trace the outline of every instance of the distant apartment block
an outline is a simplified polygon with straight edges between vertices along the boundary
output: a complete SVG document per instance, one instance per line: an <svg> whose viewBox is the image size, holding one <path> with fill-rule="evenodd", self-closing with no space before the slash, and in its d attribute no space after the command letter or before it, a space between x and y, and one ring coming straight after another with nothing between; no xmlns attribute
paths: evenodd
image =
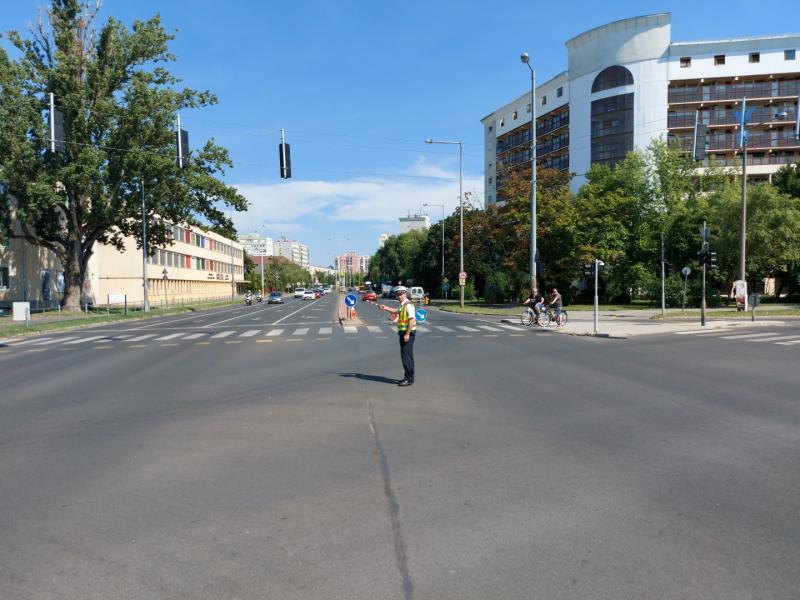
<svg viewBox="0 0 800 600"><path fill-rule="evenodd" d="M741 160L736 114L745 98L753 112L749 122L748 178L768 179L783 165L800 160L800 141L795 134L800 90L800 35L782 35L698 42L672 42L670 13L662 13L617 21L589 30L566 42L568 69L537 86L533 108L529 91L483 118L484 136L484 189L486 206L496 203L510 172L531 165L531 114L536 111L536 150L538 166L574 172L573 187L581 186L592 163L615 164L634 148L645 149L654 138L662 137L690 152L696 120L710 128L707 159L700 167L714 164L728 167ZM529 80L527 68L520 66L520 88ZM533 64L540 71L545 65Z"/></svg>
<svg viewBox="0 0 800 600"><path fill-rule="evenodd" d="M409 215L408 217L399 217L400 230L400 234L407 233L413 231L427 231L430 227L430 221L428 215Z"/></svg>
<svg viewBox="0 0 800 600"><path fill-rule="evenodd" d="M250 257L262 256L264 257L273 256L274 250L273 238L261 236L257 233L250 233L239 236L239 242Z"/></svg>
<svg viewBox="0 0 800 600"><path fill-rule="evenodd" d="M337 272L341 274L345 273L349 274L358 273L366 273L368 269L369 256L360 255L354 252L347 252L335 258L336 263L335 266Z"/></svg>
<svg viewBox="0 0 800 600"><path fill-rule="evenodd" d="M286 236L274 241L274 256L281 256L292 262L305 268L309 267L309 247L295 240L289 240Z"/></svg>

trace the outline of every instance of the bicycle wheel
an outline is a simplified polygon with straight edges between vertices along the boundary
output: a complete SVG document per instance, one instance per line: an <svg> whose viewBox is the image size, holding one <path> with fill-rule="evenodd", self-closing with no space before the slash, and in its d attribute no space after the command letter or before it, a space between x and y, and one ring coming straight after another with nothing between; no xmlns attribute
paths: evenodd
<svg viewBox="0 0 800 600"><path fill-rule="evenodd" d="M568 318L566 311L561 311L558 316L557 321L557 326L561 327L566 325Z"/></svg>
<svg viewBox="0 0 800 600"><path fill-rule="evenodd" d="M541 311L537 317L537 323L542 327L547 327L550 323L550 315L545 311Z"/></svg>
<svg viewBox="0 0 800 600"><path fill-rule="evenodd" d="M522 313L520 317L520 321L522 325L529 326L531 325L533 320L532 316L531 311L526 310L526 311Z"/></svg>

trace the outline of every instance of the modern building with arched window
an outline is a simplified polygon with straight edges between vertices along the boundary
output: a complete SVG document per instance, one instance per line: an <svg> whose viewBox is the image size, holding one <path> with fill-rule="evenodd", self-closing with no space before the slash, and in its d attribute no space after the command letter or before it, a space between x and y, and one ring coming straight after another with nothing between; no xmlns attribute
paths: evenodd
<svg viewBox="0 0 800 600"><path fill-rule="evenodd" d="M800 142L796 135L800 78L800 61L795 54L800 45L800 34L699 42L672 42L670 13L661 13L616 21L590 30L566 41L568 69L536 86L536 149L538 166L574 172L573 188L580 187L591 164L601 163L614 167L630 150L646 148L654 138L663 137L689 151L692 147L695 122L709 126L706 162L697 165L701 168L711 162L725 166L734 165L738 151L735 113L744 96L754 112L749 125L748 178L768 178L784 164L800 161ZM502 189L511 171L531 165L531 97L527 91L482 119L484 134L485 204L489 206L502 199ZM548 71L548 65L537 64L533 56L533 65L539 73Z"/></svg>

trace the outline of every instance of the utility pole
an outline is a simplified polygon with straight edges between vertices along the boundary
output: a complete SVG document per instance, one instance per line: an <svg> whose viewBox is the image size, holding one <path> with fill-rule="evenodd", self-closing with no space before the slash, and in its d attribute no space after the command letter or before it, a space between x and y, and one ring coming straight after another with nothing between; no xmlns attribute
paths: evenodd
<svg viewBox="0 0 800 600"><path fill-rule="evenodd" d="M141 193L142 215L142 246L143 290L143 311L148 313L150 309L149 302L149 294L147 272L147 258L148 254L147 241L147 221L145 195L145 182L143 174L141 177Z"/></svg>
<svg viewBox="0 0 800 600"><path fill-rule="evenodd" d="M537 172L536 133L536 102L535 94L536 76L535 71L530 64L530 59L528 53L524 52L520 57L521 62L529 68L531 76L531 221L530 244L530 278L531 292L535 294L538 290L537 271L537 199L536 194Z"/></svg>
<svg viewBox="0 0 800 600"><path fill-rule="evenodd" d="M603 261L595 258L594 263L594 333L596 336L598 332L599 314L599 299L598 294L599 272L599 267L604 265Z"/></svg>
<svg viewBox="0 0 800 600"><path fill-rule="evenodd" d="M701 235L702 241L700 255L700 261L702 265L702 277L701 300L701 326L706 326L706 275L709 247L708 241L709 231L706 225L706 221L704 221L701 230Z"/></svg>
<svg viewBox="0 0 800 600"><path fill-rule="evenodd" d="M744 282L745 289L744 300L744 310L747 311L746 264L746 220L747 176L747 147L748 137L746 131L747 120L746 95L742 100L742 107L740 125L740 145L742 149L742 193L740 215L740 249L739 276L740 280Z"/></svg>

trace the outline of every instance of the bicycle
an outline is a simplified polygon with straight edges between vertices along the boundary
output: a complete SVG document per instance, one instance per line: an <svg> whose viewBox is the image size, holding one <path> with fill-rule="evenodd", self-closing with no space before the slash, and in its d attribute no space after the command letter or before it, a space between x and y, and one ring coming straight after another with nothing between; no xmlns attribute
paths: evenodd
<svg viewBox="0 0 800 600"><path fill-rule="evenodd" d="M568 319L567 310L561 309L557 316L554 307L548 306L544 312L547 316L548 325L551 323L555 323L556 327L562 327L566 325Z"/></svg>
<svg viewBox="0 0 800 600"><path fill-rule="evenodd" d="M534 322L541 327L547 327L549 324L551 319L550 315L545 312L547 311L539 311L538 315L534 313L532 308L528 307L521 315L520 318L521 324L525 326L531 326Z"/></svg>

